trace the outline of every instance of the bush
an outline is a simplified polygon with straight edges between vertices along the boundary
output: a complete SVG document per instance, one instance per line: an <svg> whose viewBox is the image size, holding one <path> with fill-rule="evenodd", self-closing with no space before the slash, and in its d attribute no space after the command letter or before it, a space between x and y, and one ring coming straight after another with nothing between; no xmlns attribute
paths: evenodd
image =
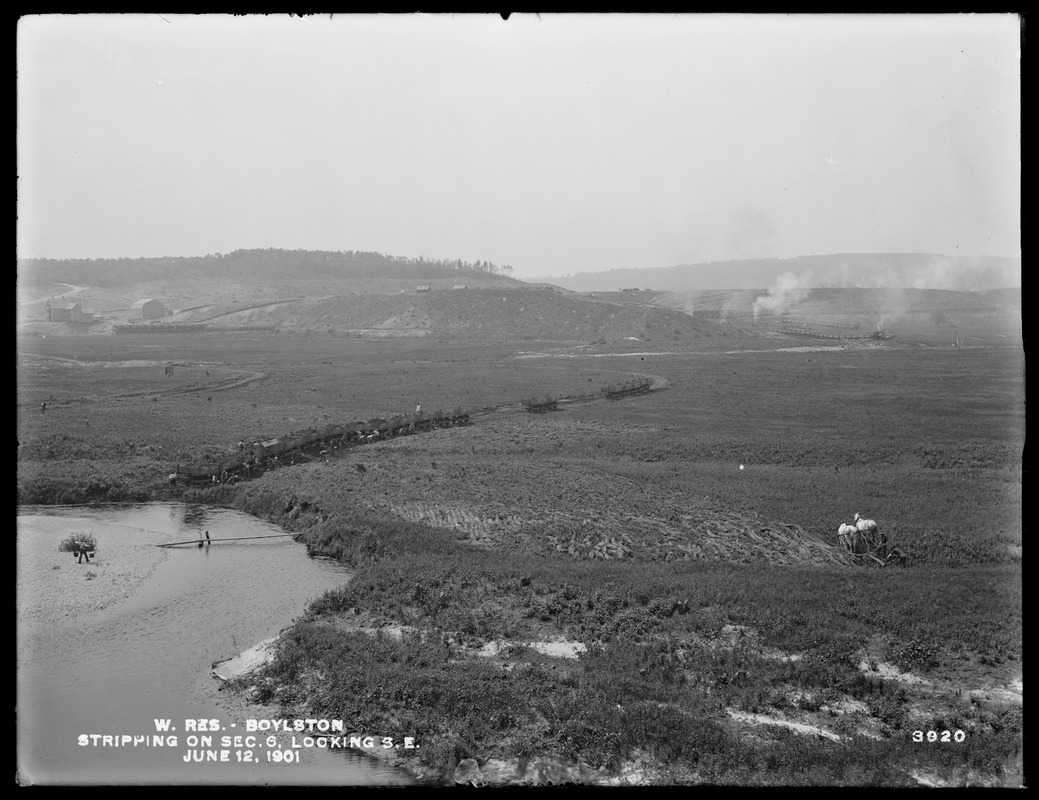
<svg viewBox="0 0 1039 800"><path fill-rule="evenodd" d="M78 552L82 549L91 550L95 550L97 546L95 536L85 533L74 533L61 541L58 548L60 552Z"/></svg>

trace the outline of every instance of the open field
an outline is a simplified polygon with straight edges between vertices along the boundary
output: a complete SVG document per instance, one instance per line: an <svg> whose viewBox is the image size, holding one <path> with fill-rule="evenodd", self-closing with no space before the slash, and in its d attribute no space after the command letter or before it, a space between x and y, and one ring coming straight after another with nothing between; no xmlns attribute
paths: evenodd
<svg viewBox="0 0 1039 800"><path fill-rule="evenodd" d="M642 341L611 347L525 340L487 344L435 338L369 341L332 336L218 334L25 338L18 342L18 502L34 503L179 497L238 507L303 532L312 551L347 559L361 570L350 585L319 600L281 641L276 661L250 679L261 701L309 715L346 718L389 735L421 738L421 770L448 780L478 773L491 782L522 781L538 774L597 782L872 785L949 784L1018 785L1021 775L1021 532L1024 360L1020 346L918 348L907 342L833 350L798 349L802 340L739 332L653 351ZM426 408L482 410L471 425L349 449L332 460L276 470L247 483L199 490L170 485L165 478L176 463L231 452L235 444L329 423L409 412L419 402ZM834 546L836 527L857 512L874 519L910 557L907 569L857 567ZM655 376L659 391L618 401L563 402L553 414L523 414L518 401L531 396L578 397L638 376ZM965 730L964 742L914 744L912 732ZM580 642L581 648L531 645Z"/></svg>

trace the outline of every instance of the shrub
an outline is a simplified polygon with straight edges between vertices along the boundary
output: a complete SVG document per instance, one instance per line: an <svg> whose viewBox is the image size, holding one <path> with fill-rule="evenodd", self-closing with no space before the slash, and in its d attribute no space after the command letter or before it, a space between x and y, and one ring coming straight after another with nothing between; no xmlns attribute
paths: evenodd
<svg viewBox="0 0 1039 800"><path fill-rule="evenodd" d="M77 532L72 534L61 541L58 548L60 552L77 552L85 545L85 549L92 550L96 549L96 540L94 536L90 534Z"/></svg>

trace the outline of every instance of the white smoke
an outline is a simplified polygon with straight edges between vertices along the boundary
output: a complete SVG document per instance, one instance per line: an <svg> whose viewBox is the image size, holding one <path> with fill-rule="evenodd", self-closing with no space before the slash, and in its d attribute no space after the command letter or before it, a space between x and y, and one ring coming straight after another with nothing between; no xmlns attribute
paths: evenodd
<svg viewBox="0 0 1039 800"><path fill-rule="evenodd" d="M867 265L865 269L856 270L845 261L823 272L822 279L825 285L848 288L931 289L955 291L974 291L997 287L1011 287L1020 285L1020 265L1008 259L1006 263L985 262L981 259L963 257L921 256L919 261L913 263L892 265L883 263L882 257L876 265Z"/></svg>
<svg viewBox="0 0 1039 800"><path fill-rule="evenodd" d="M910 302L902 288L889 288L884 291L878 318L874 325L874 329L878 331L884 331L887 325L894 322L908 313Z"/></svg>
<svg viewBox="0 0 1039 800"><path fill-rule="evenodd" d="M776 315L788 313L792 307L806 299L811 291L812 273L809 271L799 276L791 272L781 274L769 288L767 295L760 296L753 302L753 313L755 321L761 312Z"/></svg>

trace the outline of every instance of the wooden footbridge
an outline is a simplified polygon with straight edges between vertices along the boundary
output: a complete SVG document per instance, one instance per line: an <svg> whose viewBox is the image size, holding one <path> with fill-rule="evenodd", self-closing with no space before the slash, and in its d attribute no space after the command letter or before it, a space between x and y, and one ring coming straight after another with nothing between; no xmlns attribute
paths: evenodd
<svg viewBox="0 0 1039 800"><path fill-rule="evenodd" d="M212 542L241 541L248 541L261 539L291 537L296 538L302 534L296 533L272 534L268 535L210 538L207 532L204 538L195 539L155 545L161 548L168 548L179 546L193 545L198 546L207 545Z"/></svg>

